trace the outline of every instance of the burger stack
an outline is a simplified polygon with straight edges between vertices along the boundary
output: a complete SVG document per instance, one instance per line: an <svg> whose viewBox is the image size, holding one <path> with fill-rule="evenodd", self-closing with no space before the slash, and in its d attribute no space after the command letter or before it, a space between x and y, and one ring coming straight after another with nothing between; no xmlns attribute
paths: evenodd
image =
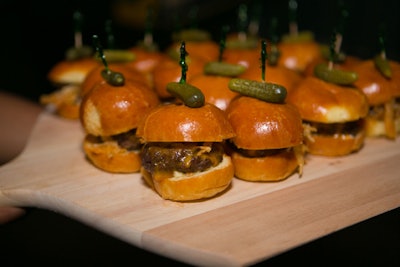
<svg viewBox="0 0 400 267"><path fill-rule="evenodd" d="M279 45L282 55L276 66L270 66L271 72L267 72L268 81L257 81L261 83L273 83L287 88L287 96L280 103L273 103L244 94L233 93L228 84L224 90L230 93L229 101L220 107L207 98L204 104L199 107L189 107L166 90L169 82L179 82L181 63L171 55L171 48L175 48L175 43L164 53L157 53L157 63L146 69L138 70L140 64L131 64L132 74L118 65L110 64L110 70L123 74L125 78L123 85L116 86L107 82L101 74L104 69L97 60L87 59L93 65L90 70L80 74L79 79L71 82L64 77L62 83L86 88L84 93L80 93L81 100L74 102L79 115L65 115L59 103L56 112L59 116L79 119L86 133L83 143L83 148L89 162L101 170L112 173L140 173L147 185L164 199L175 201L189 201L205 199L221 195L228 190L233 178L251 182L281 182L296 173L302 174L307 153L311 156L340 157L355 153L362 149L366 137L385 137L395 141L400 131L400 80L400 64L390 60L391 77L384 77L371 60L354 62L348 69L358 74L358 79L353 83L345 86L329 82L310 72L311 64L321 61L322 56L315 52L316 43L310 41L303 45L312 47L312 53L308 54L307 49L288 41ZM214 44L212 53L199 53L203 58L189 51L188 74L192 81L204 74L204 67L208 61L217 61ZM256 57L243 64L247 69L238 78L256 81L255 75L260 65L260 46L247 53ZM216 89L212 84L203 83L197 87L205 93ZM42 99L42 104L56 103L45 94ZM228 58L234 64L241 63L240 59ZM97 76L98 80L90 82L91 76ZM56 77L53 69L48 77ZM89 86L81 86L85 79ZM145 62L146 56L144 52L141 57ZM204 54L213 57L205 60ZM283 79L289 77L293 77L291 81ZM278 67L283 69L278 75Z"/></svg>

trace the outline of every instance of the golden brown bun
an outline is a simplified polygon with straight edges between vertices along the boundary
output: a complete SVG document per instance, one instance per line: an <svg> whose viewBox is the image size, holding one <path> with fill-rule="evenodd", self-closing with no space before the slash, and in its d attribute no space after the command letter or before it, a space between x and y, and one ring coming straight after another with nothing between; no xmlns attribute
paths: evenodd
<svg viewBox="0 0 400 267"><path fill-rule="evenodd" d="M159 100L156 94L145 85L139 82L126 80L124 86L112 86L107 83L100 83L87 94L83 98L80 109L80 119L83 126L87 133L97 136L109 136L126 132L137 127L144 115L159 104Z"/></svg>
<svg viewBox="0 0 400 267"><path fill-rule="evenodd" d="M197 108L191 108L182 104L167 104L161 105L150 111L144 119L142 120L137 129L137 136L141 137L146 142L221 142L226 139L232 138L235 134L227 118L225 113L214 105L205 102L204 106Z"/></svg>
<svg viewBox="0 0 400 267"><path fill-rule="evenodd" d="M96 142L94 136L88 135L84 138L83 147L85 153L88 158L94 165L100 169L108 172L117 173L128 173L139 172L141 166L141 162L140 155L138 150L129 151L119 146L116 141Z"/></svg>
<svg viewBox="0 0 400 267"><path fill-rule="evenodd" d="M250 181L280 181L287 178L296 171L299 166L298 161L293 150L286 150L280 153L271 156L259 157L246 157L237 152L233 152L231 155L232 161L235 167L235 177L243 180Z"/></svg>
<svg viewBox="0 0 400 267"><path fill-rule="evenodd" d="M253 66L260 66L260 60L259 62L260 54L260 50L256 48L250 49L239 49L229 48L224 51L223 56L223 61L228 63L235 64L239 64L249 68Z"/></svg>
<svg viewBox="0 0 400 267"><path fill-rule="evenodd" d="M304 73L308 65L316 59L321 57L321 52L319 44L313 41L304 41L302 42L282 42L278 43L278 48L280 52L280 56L278 61L278 65L297 71L301 73Z"/></svg>
<svg viewBox="0 0 400 267"><path fill-rule="evenodd" d="M211 40L206 40L208 41L189 41L185 42L185 48L190 58L197 58L203 61L214 61L218 60L219 52L219 45L215 42ZM167 48L167 51L173 51L178 57L179 59L180 52L181 42L176 42L172 44Z"/></svg>
<svg viewBox="0 0 400 267"><path fill-rule="evenodd" d="M312 135L312 138L305 138L305 144L307 148L307 152L314 155L329 156L335 157L336 156L344 156L357 151L361 149L364 143L365 137L365 130L361 130L356 136L352 135L339 134L331 135Z"/></svg>
<svg viewBox="0 0 400 267"><path fill-rule="evenodd" d="M81 84L85 78L88 73L95 67L100 65L100 62L93 58L85 58L77 60L66 60L58 62L48 73L48 78L52 83L57 84Z"/></svg>
<svg viewBox="0 0 400 267"><path fill-rule="evenodd" d="M266 102L255 98L244 96L240 96L231 101L226 113L236 135L232 140L238 148L255 150L266 149L272 149L292 147L301 144L303 139L303 131L302 120L300 114L294 106L289 104L278 104Z"/></svg>
<svg viewBox="0 0 400 267"><path fill-rule="evenodd" d="M226 110L230 102L234 97L239 94L231 90L230 90L228 85L232 77L223 76L202 74L198 74L188 80L188 83L198 88L203 92L206 102L210 103L215 105L222 110Z"/></svg>
<svg viewBox="0 0 400 267"><path fill-rule="evenodd" d="M395 90L394 91L394 95L396 98L400 97L400 62L394 61L390 61L390 64L392 72L392 81L396 86Z"/></svg>
<svg viewBox="0 0 400 267"><path fill-rule="evenodd" d="M151 82L143 74L136 70L131 66L127 65L127 63L111 63L107 65L111 71L123 73L125 79L127 79L140 82L147 85L147 86L151 86ZM81 85L81 96L83 96L89 92L96 84L101 82L105 82L104 78L102 77L101 72L105 69L104 65L99 65L91 70L87 75L83 81Z"/></svg>
<svg viewBox="0 0 400 267"><path fill-rule="evenodd" d="M40 96L40 103L48 108L52 112L54 112L60 116L64 118L71 119L78 119L79 117L80 100L79 99L80 89L79 85L65 85L59 89L49 94L44 94Z"/></svg>
<svg viewBox="0 0 400 267"><path fill-rule="evenodd" d="M153 72L153 85L156 92L161 99L167 99L173 97L167 90L167 84L170 82L179 82L181 78L182 69L178 61L171 58L161 61L154 69ZM188 66L188 70L186 74L186 80L188 80L193 76L198 74L203 73L203 69L206 61L195 58L191 58L186 61Z"/></svg>
<svg viewBox="0 0 400 267"><path fill-rule="evenodd" d="M326 82L313 76L308 76L293 90L287 95L287 102L291 103L296 106L299 110L303 120L326 123L339 123L357 120L366 116L369 108L366 96L360 91L350 87L345 87Z"/></svg>
<svg viewBox="0 0 400 267"><path fill-rule="evenodd" d="M234 175L234 169L230 156L224 155L223 160L220 164L206 171L188 174L176 173L175 177L167 178L163 177L163 178L152 177L150 173L143 168L141 168L141 173L147 184L157 192L162 198L177 201L185 201L198 200L212 197L225 190L230 184Z"/></svg>
<svg viewBox="0 0 400 267"><path fill-rule="evenodd" d="M135 60L134 60L128 64L131 66L142 73L151 73L158 64L168 56L163 53L162 53L155 51L148 51L143 48L139 47L133 47L128 50L132 51L135 55Z"/></svg>
<svg viewBox="0 0 400 267"><path fill-rule="evenodd" d="M354 86L363 92L367 97L370 105L376 105L385 103L397 94L398 86L396 83L391 80L384 77L375 66L373 60L365 60L353 67L353 71L357 72L359 77Z"/></svg>

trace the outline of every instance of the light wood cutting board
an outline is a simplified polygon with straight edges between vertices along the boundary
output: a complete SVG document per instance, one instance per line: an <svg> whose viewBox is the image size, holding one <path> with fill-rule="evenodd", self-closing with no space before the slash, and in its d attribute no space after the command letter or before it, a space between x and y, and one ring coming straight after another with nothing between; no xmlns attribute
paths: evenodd
<svg viewBox="0 0 400 267"><path fill-rule="evenodd" d="M218 197L203 201L187 203L180 203L164 200L147 187L139 174L110 174L97 169L86 160L81 147L84 134L78 121L64 120L47 113L41 113L23 154L0 168L0 205L43 208L63 214L133 245L176 260L200 266L247 266L261 261L346 227L400 206L400 140L368 139L360 152L345 157L331 158L308 156L302 177L295 174L284 181L273 183L255 183L242 181L235 178L230 188Z"/></svg>

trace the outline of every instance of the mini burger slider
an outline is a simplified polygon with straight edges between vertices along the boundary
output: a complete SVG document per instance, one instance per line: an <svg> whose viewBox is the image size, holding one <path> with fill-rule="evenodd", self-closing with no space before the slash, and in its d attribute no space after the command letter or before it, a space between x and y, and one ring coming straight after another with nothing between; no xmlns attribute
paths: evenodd
<svg viewBox="0 0 400 267"><path fill-rule="evenodd" d="M141 172L146 183L158 193L162 198L177 201L189 201L209 198L214 196L228 188L234 176L234 168L230 158L224 151L224 141L235 136L234 132L224 112L215 106L204 101L204 96L200 90L185 81L187 67L183 58L182 79L178 82L169 82L166 89L180 101L172 103L161 105L149 112L138 126L136 134L140 137L144 145L141 152L142 165ZM184 51L184 41L182 45Z"/></svg>
<svg viewBox="0 0 400 267"><path fill-rule="evenodd" d="M287 94L286 88L278 84L246 79L232 79L229 85L230 89L240 93L240 95L232 100L227 108L226 113L231 124L234 129L236 136L230 140L230 153L235 169L235 177L249 181L279 181L288 177L292 174L297 171L301 174L304 161L303 158L303 131L302 120L299 112L293 105L285 103L286 94ZM265 66L265 60L263 60L263 66Z"/></svg>
<svg viewBox="0 0 400 267"><path fill-rule="evenodd" d="M231 143L232 150L231 155L235 168L235 176L241 179L251 181L278 181L287 178L297 170L301 173L303 162L303 151L302 147L303 135L303 129L300 115L296 108L292 105L284 103L279 104L275 103L270 103L253 97L245 96L239 96L232 101L226 112L236 134Z"/></svg>
<svg viewBox="0 0 400 267"><path fill-rule="evenodd" d="M369 105L369 111L365 121L366 137L385 137L392 140L395 140L400 132L400 107L399 100L400 94L399 75L400 65L398 62L387 59L384 48L381 53L373 58L374 59L365 60L353 67L353 71L357 72L360 78L354 83L355 87L361 91L367 96Z"/></svg>
<svg viewBox="0 0 400 267"><path fill-rule="evenodd" d="M365 137L364 120L368 112L368 102L365 94L350 85L358 78L357 73L331 68L324 63L315 66L314 75L306 77L297 87L288 94L288 101L296 106L300 112L306 129L305 139L305 143L308 153L316 155L327 156L343 156L358 151L363 145Z"/></svg>
<svg viewBox="0 0 400 267"><path fill-rule="evenodd" d="M279 84L265 82L264 75L261 81L246 79L232 79L229 84L230 89L241 94L231 101L226 111L229 120L236 134L229 142L231 149L230 153L235 169L235 177L249 181L279 181L288 177L297 170L301 174L304 163L303 156L303 128L300 114L296 108L292 105L285 103L287 92L285 87ZM266 42L262 41L261 59L263 74L265 70L266 52Z"/></svg>
<svg viewBox="0 0 400 267"><path fill-rule="evenodd" d="M105 67L102 74L106 82L99 82L83 97L80 109L80 120L86 134L83 144L84 151L89 160L98 168L113 173L130 173L140 171L141 162L139 154L141 148L141 144L136 136L136 129L140 121L147 112L159 105L159 100L155 92L151 90L144 84L136 81L125 79L121 73L115 72L109 69L104 59L104 54L101 53Z"/></svg>

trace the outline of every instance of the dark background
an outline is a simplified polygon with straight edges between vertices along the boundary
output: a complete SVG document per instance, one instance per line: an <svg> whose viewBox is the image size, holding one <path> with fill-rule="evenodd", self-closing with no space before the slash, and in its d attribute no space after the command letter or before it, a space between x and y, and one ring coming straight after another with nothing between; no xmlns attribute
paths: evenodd
<svg viewBox="0 0 400 267"><path fill-rule="evenodd" d="M134 25L116 16L115 7L121 2L136 2L131 0L69 0L46 1L20 0L6 1L0 3L0 19L1 39L0 44L1 58L0 89L11 91L36 101L40 95L53 90L46 77L51 67L64 58L65 50L73 45L73 12L79 9L84 16L83 35L85 44L91 45L91 35L96 34L101 37L105 35L105 21L109 19L113 20L113 28L117 47L126 48L135 45L144 35L143 25ZM182 26L190 26L189 12L194 5L198 6L197 27L206 29L212 33L215 40L219 40L222 25L230 25L232 30L236 29L238 3L247 3L250 18L256 15L253 8L257 2L262 4L256 9L263 12L260 18L260 35L265 38L269 33L269 22L272 17L278 18L278 34L288 33L288 14L287 1L278 0L264 1L249 0L197 1L192 0L176 1L151 1L162 3L154 24L154 39L162 48L170 43L172 30L176 27L176 16ZM349 13L344 32L343 51L348 54L366 58L373 57L378 51L378 37L381 24L386 30L386 40L387 57L394 60L400 60L400 16L400 0L377 0L363 1L349 0L344 2ZM305 30L313 31L317 41L327 43L334 29L338 24L339 0L298 0L298 10L297 19L300 31ZM144 16L132 13L133 18ZM146 11L137 10L142 13Z"/></svg>
<svg viewBox="0 0 400 267"><path fill-rule="evenodd" d="M84 15L84 43L91 44L92 34L104 35L104 27L106 19L112 19L117 44L121 49L135 45L143 36L143 25L131 23L116 16L114 8L121 0L44 1L16 0L0 2L1 56L0 89L11 92L34 101L42 94L54 90L45 77L54 64L63 59L65 50L73 44L73 30L72 13L79 8ZM182 264L142 250L99 232L65 216L48 211L29 207L25 216L15 221L0 227L1 266L20 266L34 263L48 265L77 265L94 266L136 264L142 256L148 263L178 266ZM400 212L399 208L310 243L259 264L265 266L283 266L296 264L317 266L400 266ZM350 16L346 24L342 48L346 53L367 59L378 53L378 42L379 30L382 25L386 28L386 48L388 58L400 61L400 2L387 0L359 1L344 1L349 11ZM162 1L161 9L154 27L154 39L163 48L169 44L171 31L174 27L174 16L180 16L182 25L189 25L188 15L191 6L199 4L198 27L209 30L218 41L221 24L228 24L235 30L238 3L247 3L252 17L252 7L258 1ZM299 30L310 30L314 32L317 41L327 43L334 27L338 24L338 1L298 0L298 18ZM288 32L287 1L272 0L274 1L261 1L260 35L264 37L268 36L268 23L272 16L278 17L279 23L279 34ZM140 13L131 15L140 18Z"/></svg>

